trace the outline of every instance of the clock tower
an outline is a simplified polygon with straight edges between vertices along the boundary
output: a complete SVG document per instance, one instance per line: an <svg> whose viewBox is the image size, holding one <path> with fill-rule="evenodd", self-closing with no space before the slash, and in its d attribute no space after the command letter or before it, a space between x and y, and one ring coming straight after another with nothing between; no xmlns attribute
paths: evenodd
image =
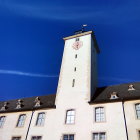
<svg viewBox="0 0 140 140"><path fill-rule="evenodd" d="M62 102L62 100L67 104L76 103L80 98L80 100L84 100L85 102L89 102L93 95L96 89L97 85L97 53L99 53L99 50L95 36L93 32L94 31L82 31L82 30L77 32L73 35L68 37L63 38L65 43L64 48L62 63L60 73L57 91L56 102L57 105L59 105L59 102Z"/></svg>

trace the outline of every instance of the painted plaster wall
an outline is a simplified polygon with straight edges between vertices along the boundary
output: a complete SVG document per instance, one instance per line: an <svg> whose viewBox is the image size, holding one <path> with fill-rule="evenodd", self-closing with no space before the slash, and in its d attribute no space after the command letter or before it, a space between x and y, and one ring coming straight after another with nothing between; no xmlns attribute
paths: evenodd
<svg viewBox="0 0 140 140"><path fill-rule="evenodd" d="M140 100L137 100L133 101L128 101L124 103L125 112L126 116L126 119L128 131L128 136L130 140L139 140L138 129L140 132L140 119L137 119L135 108L135 104L140 103Z"/></svg>
<svg viewBox="0 0 140 140"><path fill-rule="evenodd" d="M92 140L92 134L95 132L106 132L107 140L111 139L116 140L126 140L126 134L124 120L123 115L122 104L121 102L113 103L102 104L90 105L88 103L81 101L80 100L77 104L73 104L64 106L63 107L52 110L43 110L35 111L34 114L33 120L31 125L29 133L28 140L31 140L31 136L42 136L42 140L46 140L57 139L62 140L63 133L64 134L75 134L75 139L78 140L83 139ZM99 123L95 122L95 117L94 115L96 106L97 107L104 107L105 109L105 122L103 122ZM75 123L73 124L65 124L66 110L70 108L75 109L76 113L75 118ZM35 126L37 116L39 112L44 112L46 113L46 117L44 126L40 126L40 127Z"/></svg>
<svg viewBox="0 0 140 140"><path fill-rule="evenodd" d="M27 130L29 123L31 115L31 112L27 111L29 112L20 112L8 113L0 114L0 116L6 116L6 119L4 124L2 128L0 128L0 140L10 140L13 138L11 137L17 136L21 136L23 140L24 140L27 132ZM16 127L19 116L20 115L22 114L26 114L26 118L25 123L23 127Z"/></svg>

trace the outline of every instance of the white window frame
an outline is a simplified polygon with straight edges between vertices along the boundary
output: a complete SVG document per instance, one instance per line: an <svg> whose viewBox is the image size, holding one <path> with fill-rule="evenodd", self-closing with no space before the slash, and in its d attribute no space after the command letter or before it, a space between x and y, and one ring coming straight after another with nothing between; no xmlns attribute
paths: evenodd
<svg viewBox="0 0 140 140"><path fill-rule="evenodd" d="M68 109L70 110L66 110L66 113L65 124L74 124L75 122L75 109Z"/></svg>
<svg viewBox="0 0 140 140"><path fill-rule="evenodd" d="M104 140L108 139L106 137L106 132L94 132L92 135L92 140ZM104 134L104 139L103 138L102 136L101 138L101 134ZM97 135L98 136L94 137L95 133Z"/></svg>
<svg viewBox="0 0 140 140"><path fill-rule="evenodd" d="M45 121L45 117L46 113L44 112L39 112L37 116L36 123L35 125L38 126L44 126ZM41 115L43 116L40 116Z"/></svg>
<svg viewBox="0 0 140 140"><path fill-rule="evenodd" d="M75 139L75 135L73 134L64 134L63 136L63 140L68 140L72 140L72 139L70 139L70 136L73 136L73 139L74 140ZM64 136L68 136L68 138L64 139Z"/></svg>
<svg viewBox="0 0 140 140"><path fill-rule="evenodd" d="M105 108L101 106L102 107L95 107L95 116L94 114L95 118L95 122L105 122Z"/></svg>
<svg viewBox="0 0 140 140"><path fill-rule="evenodd" d="M16 127L23 127L25 122L26 116L26 114L21 114L18 119Z"/></svg>
<svg viewBox="0 0 140 140"><path fill-rule="evenodd" d="M140 119L140 103L136 103L135 106L136 118L139 119Z"/></svg>
<svg viewBox="0 0 140 140"><path fill-rule="evenodd" d="M6 116L0 116L0 128L2 128L3 127L5 122Z"/></svg>

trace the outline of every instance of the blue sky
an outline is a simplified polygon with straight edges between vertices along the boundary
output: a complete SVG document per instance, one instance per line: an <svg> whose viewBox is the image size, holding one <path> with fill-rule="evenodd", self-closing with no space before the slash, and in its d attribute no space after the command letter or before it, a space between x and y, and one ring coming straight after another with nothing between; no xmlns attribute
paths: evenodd
<svg viewBox="0 0 140 140"><path fill-rule="evenodd" d="M139 63L140 57L140 5L140 1L136 0L85 0L76 1L74 0L69 1L63 0L55 0L51 1L41 0L26 0L22 1L16 0L0 0L0 100L5 100L26 97L56 93L58 79L64 44L62 38L73 34L74 31L80 29L82 24L88 24L87 30L94 30L101 52L98 57L98 72L99 86L113 85L117 84L140 81L140 67Z"/></svg>

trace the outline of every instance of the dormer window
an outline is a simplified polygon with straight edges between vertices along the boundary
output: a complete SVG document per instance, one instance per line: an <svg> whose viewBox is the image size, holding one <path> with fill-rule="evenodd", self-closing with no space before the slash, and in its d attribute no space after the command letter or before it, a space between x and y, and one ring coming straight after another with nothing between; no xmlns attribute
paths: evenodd
<svg viewBox="0 0 140 140"><path fill-rule="evenodd" d="M4 102L4 104L2 108L1 107L1 111L5 111L8 107L7 108L8 102Z"/></svg>
<svg viewBox="0 0 140 140"><path fill-rule="evenodd" d="M22 108L23 104L22 105L22 100L19 99L17 103L16 109L18 109Z"/></svg>
<svg viewBox="0 0 140 140"><path fill-rule="evenodd" d="M128 91L130 91L135 90L134 85L130 84L128 87Z"/></svg>
<svg viewBox="0 0 140 140"><path fill-rule="evenodd" d="M41 103L40 98L38 97L36 97L35 102L35 107L40 107Z"/></svg>
<svg viewBox="0 0 140 140"><path fill-rule="evenodd" d="M76 38L76 41L79 41L79 38Z"/></svg>
<svg viewBox="0 0 140 140"><path fill-rule="evenodd" d="M111 95L110 99L118 99L119 97L118 98L117 92L112 92Z"/></svg>

